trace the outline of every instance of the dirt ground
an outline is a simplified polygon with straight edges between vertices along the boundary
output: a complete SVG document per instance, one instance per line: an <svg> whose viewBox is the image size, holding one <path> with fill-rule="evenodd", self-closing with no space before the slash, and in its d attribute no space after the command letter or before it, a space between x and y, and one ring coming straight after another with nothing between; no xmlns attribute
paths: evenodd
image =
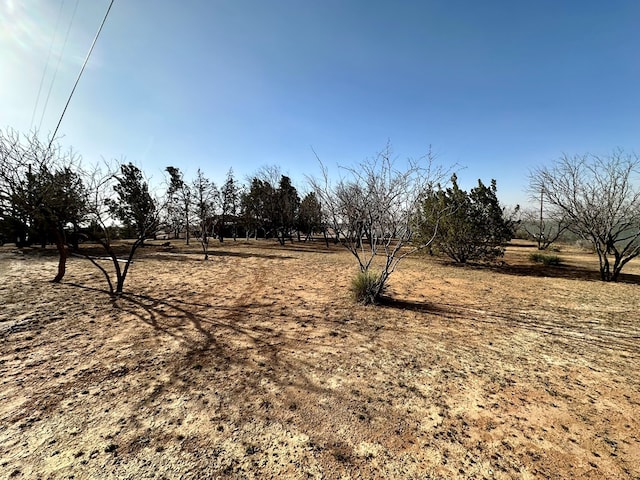
<svg viewBox="0 0 640 480"><path fill-rule="evenodd" d="M0 248L0 478L191 479L222 478L473 478L477 479L546 478L640 479L640 262L629 263L622 283L608 285L597 280L597 257L567 247L559 253L564 266L546 267L529 262L532 247L519 243L509 248L502 268L459 267L430 257L408 258L390 279L389 300L382 306L366 307L353 304L348 289L356 267L350 254L333 245L328 251L321 243L278 246L270 242L224 242L206 263L196 249L145 247L134 262L122 298L110 299L98 270L85 260L72 258L63 284L50 284L56 268L56 256L21 253L7 246Z"/></svg>

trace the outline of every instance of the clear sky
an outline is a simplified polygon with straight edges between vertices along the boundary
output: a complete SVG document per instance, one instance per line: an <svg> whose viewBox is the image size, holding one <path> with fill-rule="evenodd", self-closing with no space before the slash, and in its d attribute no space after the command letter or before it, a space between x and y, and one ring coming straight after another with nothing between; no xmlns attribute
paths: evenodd
<svg viewBox="0 0 640 480"><path fill-rule="evenodd" d="M143 168L156 181L168 165L179 166L189 178L200 168L220 184L231 166L240 180L265 165L278 165L303 189L304 175L320 172L312 147L334 173L337 164L352 165L374 155L390 141L399 160L424 155L431 145L441 164L465 166L458 174L463 187L471 188L477 180L497 179L499 196L504 204L526 203L527 172L566 153L606 153L617 147L640 152L640 2L633 0L502 0L184 0L116 0L60 128L63 144L73 146L88 162L123 157ZM26 131L40 125L40 131L52 133L110 0L0 0L0 126Z"/></svg>

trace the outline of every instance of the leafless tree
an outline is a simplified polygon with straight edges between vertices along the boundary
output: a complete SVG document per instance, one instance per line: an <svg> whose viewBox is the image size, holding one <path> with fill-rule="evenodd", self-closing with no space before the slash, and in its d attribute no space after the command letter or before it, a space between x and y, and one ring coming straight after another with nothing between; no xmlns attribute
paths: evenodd
<svg viewBox="0 0 640 480"><path fill-rule="evenodd" d="M544 189L538 192L538 198L533 198L534 201L539 201L539 209L532 208L524 209L521 214L521 219L520 226L531 238L535 240L539 250L545 250L560 239L564 233L569 230L570 224L565 213L556 209L545 209L544 198Z"/></svg>
<svg viewBox="0 0 640 480"><path fill-rule="evenodd" d="M369 274L372 269L378 269L367 294L361 299L365 303L374 303L378 301L386 286L389 277L396 269L400 261L408 255L426 247L433 241L433 235L417 245L411 243L415 232L416 212L424 194L445 178L449 172L434 164L431 152L417 161L409 160L404 168L396 168L389 145L374 158L352 167L342 167L343 175L334 185L330 179L327 168L320 161L323 173L321 179L308 178L313 190L324 211L324 215L337 238L352 254L356 260L361 273ZM373 265L377 257L384 259L381 266Z"/></svg>
<svg viewBox="0 0 640 480"><path fill-rule="evenodd" d="M87 215L85 230L91 239L101 245L106 253L106 257L98 257L81 249L78 253L86 258L103 273L112 295L119 295L123 292L124 284L135 254L146 238L154 234L158 226L160 209L158 203L151 193L141 171L135 165L118 162L105 163L95 166L85 173ZM128 226L134 237L129 244L115 243L118 224ZM104 260L110 262L113 269L112 273L102 264ZM115 275L115 286L111 277Z"/></svg>
<svg viewBox="0 0 640 480"><path fill-rule="evenodd" d="M198 238L202 248L205 260L208 260L209 244L211 238L214 234L214 229L216 221L215 217L217 204L219 200L219 193L215 183L208 179L199 168L193 181L191 190L193 195L193 202L198 230Z"/></svg>
<svg viewBox="0 0 640 480"><path fill-rule="evenodd" d="M603 281L617 281L623 267L631 260L640 254L640 189L638 188L640 160L636 154L629 154L620 149L608 155L600 156L590 154L570 156L565 155L548 167L538 168L530 174L530 190L542 192L544 199L556 215L567 219L570 225L569 229L580 237L591 242L599 258L600 276Z"/></svg>

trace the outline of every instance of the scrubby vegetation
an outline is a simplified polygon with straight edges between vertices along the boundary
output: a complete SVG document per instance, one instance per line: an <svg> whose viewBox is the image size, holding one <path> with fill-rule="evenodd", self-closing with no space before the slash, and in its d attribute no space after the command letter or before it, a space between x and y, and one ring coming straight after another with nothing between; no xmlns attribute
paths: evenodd
<svg viewBox="0 0 640 480"><path fill-rule="evenodd" d="M431 249L447 256L458 263L466 263L470 261L492 261L504 254L504 245L513 238L517 224L516 220L507 214L498 201L496 181L492 179L490 187L485 186L482 181L478 179L478 185L469 192L462 190L458 185L457 174L451 177L451 186L447 188L440 187L426 191L420 208L416 213L416 240L421 243L433 236Z"/></svg>
<svg viewBox="0 0 640 480"><path fill-rule="evenodd" d="M353 293L356 301L365 304L372 304L376 302L381 294L380 275L370 270L362 272L358 272L351 282L351 290Z"/></svg>
<svg viewBox="0 0 640 480"><path fill-rule="evenodd" d="M247 186L238 184L231 169L221 189L199 168L195 179L186 179L178 168L167 167L167 191L154 193L142 169L131 163L114 162L103 165L82 165L77 155L66 153L54 142L43 142L35 135L24 136L11 130L0 133L0 239L21 246L56 243L60 264L53 281L62 281L68 256L82 254L81 240L100 243L111 264L110 271L94 258L84 255L104 274L111 294L121 294L134 253L151 237L166 240L198 239L205 259L209 258L210 241L216 237L222 244L226 235L276 239L281 246L321 234L328 249L330 238L350 251L362 274L376 266L375 282L366 274L369 286L358 300L375 304L400 262L413 252L428 248L429 253L445 255L459 263L493 261L503 256L505 244L516 235L518 209L509 211L499 203L495 179L488 187L481 181L468 192L460 188L455 173L448 184L441 185L452 172L434 164L431 153L398 166L389 146L372 159L344 168L340 180L331 179L325 167L321 180L308 178L308 193L301 198L291 178L280 173L279 167L266 167L254 175ZM618 281L622 268L640 253L640 193L635 185L639 158L618 151L607 157L586 156L564 157L551 168L535 171L531 178L531 190L540 193L540 209L537 220L529 210L523 217L522 227L541 249L547 249L560 237L570 234L590 243L599 258L601 280ZM113 250L112 241L120 238L132 239L131 247L124 255ZM549 265L559 264L558 258L543 255L531 259Z"/></svg>
<svg viewBox="0 0 640 480"><path fill-rule="evenodd" d="M529 255L530 260L536 263L541 263L547 266L557 266L561 264L561 260L558 255L535 252Z"/></svg>

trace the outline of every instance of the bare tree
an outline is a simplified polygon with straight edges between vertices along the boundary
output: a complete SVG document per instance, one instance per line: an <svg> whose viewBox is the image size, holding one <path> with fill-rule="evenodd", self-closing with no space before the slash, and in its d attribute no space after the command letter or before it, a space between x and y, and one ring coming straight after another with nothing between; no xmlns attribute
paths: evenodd
<svg viewBox="0 0 640 480"><path fill-rule="evenodd" d="M570 225L564 212L555 210L545 210L544 197L544 190L539 192L539 198L534 199L540 203L539 209L528 208L522 211L520 227L536 242L538 250L545 250L561 238L563 234L569 230Z"/></svg>
<svg viewBox="0 0 640 480"><path fill-rule="evenodd" d="M431 152L417 161L409 160L404 168L395 168L389 145L372 160L362 162L355 167L343 168L345 175L333 185L326 168L321 162L323 179L308 178L312 188L324 211L324 215L339 241L351 252L357 262L360 272L372 280L361 300L365 303L377 303L385 288L389 277L396 269L400 261L408 255L426 247L433 241L433 235L418 244L411 244L415 230L415 214L425 193L444 178L448 172L435 166ZM375 266L374 262L377 257L382 258L382 266ZM370 276L372 269L380 270Z"/></svg>
<svg viewBox="0 0 640 480"><path fill-rule="evenodd" d="M91 171L85 173L87 216L87 226L85 230L91 239L101 244L108 257L95 257L88 252L80 251L82 255L93 263L104 275L112 295L122 294L127 275L135 254L146 238L154 234L159 222L159 211L158 202L152 195L140 169L131 164L117 164L96 165ZM114 243L116 230L115 225L116 220L127 227L134 234L133 242L128 245ZM101 264L102 260L110 261L115 275L115 286L110 272Z"/></svg>
<svg viewBox="0 0 640 480"><path fill-rule="evenodd" d="M599 258L600 276L603 281L617 281L623 267L631 260L640 254L640 191L638 187L640 160L636 154L628 154L621 150L616 150L611 155L599 156L590 154L570 156L565 155L548 167L541 167L530 174L530 190L543 192L544 199L557 216L565 216L570 225L569 229L580 237L591 242Z"/></svg>
<svg viewBox="0 0 640 480"><path fill-rule="evenodd" d="M214 234L213 230L216 222L215 214L216 207L219 197L219 193L216 186L212 181L205 177L204 173L199 168L192 185L193 200L195 211L195 216L198 223L198 238L202 248L205 260L208 260L209 243L210 239Z"/></svg>

